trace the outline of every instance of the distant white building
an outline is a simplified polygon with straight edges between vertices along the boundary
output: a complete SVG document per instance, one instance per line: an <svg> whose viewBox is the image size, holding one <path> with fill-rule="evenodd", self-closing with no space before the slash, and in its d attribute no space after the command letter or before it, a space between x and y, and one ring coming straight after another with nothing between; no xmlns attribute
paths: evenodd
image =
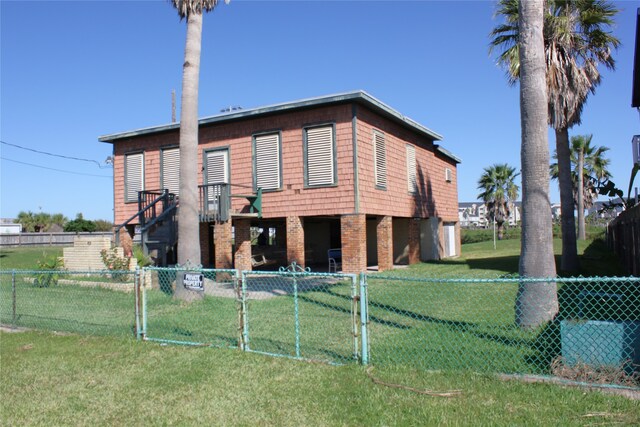
<svg viewBox="0 0 640 427"><path fill-rule="evenodd" d="M461 227L473 227L486 228L489 222L487 218L487 209L483 202L459 202L458 212L460 224Z"/></svg>
<svg viewBox="0 0 640 427"><path fill-rule="evenodd" d="M17 234L22 232L22 226L21 224L6 222L7 223L4 222L0 223L0 234Z"/></svg>
<svg viewBox="0 0 640 427"><path fill-rule="evenodd" d="M486 205L482 202L478 201L479 202L459 202L458 212L460 225L462 227L471 227L486 228L491 225ZM521 219L519 202L511 203L509 207L510 213L507 223L511 226L517 225Z"/></svg>

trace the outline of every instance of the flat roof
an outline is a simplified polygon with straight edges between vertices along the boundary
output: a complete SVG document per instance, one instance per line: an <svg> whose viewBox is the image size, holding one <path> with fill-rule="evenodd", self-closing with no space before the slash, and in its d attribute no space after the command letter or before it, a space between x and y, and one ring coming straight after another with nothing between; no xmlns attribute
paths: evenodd
<svg viewBox="0 0 640 427"><path fill-rule="evenodd" d="M389 119L434 141L442 140L442 136L390 107L364 91L359 90L344 93L311 98L230 112L199 119L199 126L203 126L240 120L269 115L323 106L355 102L363 105ZM180 122L143 128L100 136L99 141L109 143L113 143L119 140L129 138L165 132L179 129ZM445 149L434 143L437 151L460 164L460 159Z"/></svg>

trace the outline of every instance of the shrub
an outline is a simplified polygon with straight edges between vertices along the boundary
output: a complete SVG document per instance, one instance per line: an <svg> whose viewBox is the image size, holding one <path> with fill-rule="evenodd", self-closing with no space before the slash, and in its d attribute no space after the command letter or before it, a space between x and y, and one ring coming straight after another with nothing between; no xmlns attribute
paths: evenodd
<svg viewBox="0 0 640 427"><path fill-rule="evenodd" d="M59 277L59 274L54 272L62 268L63 264L61 258L54 255L47 255L43 253L43 258L37 261L38 269L43 271L37 274L33 282L35 287L48 287L52 285L57 285Z"/></svg>
<svg viewBox="0 0 640 427"><path fill-rule="evenodd" d="M141 246L140 245L136 245L134 246L133 247L133 255L136 259L137 261L137 265L140 267L145 267L150 265L153 263L151 258L147 255L144 252Z"/></svg>
<svg viewBox="0 0 640 427"><path fill-rule="evenodd" d="M107 270L112 271L123 271L129 269L130 262L129 258L124 257L120 257L117 252L117 248L113 248L109 250L105 249L101 250L101 254L102 260Z"/></svg>

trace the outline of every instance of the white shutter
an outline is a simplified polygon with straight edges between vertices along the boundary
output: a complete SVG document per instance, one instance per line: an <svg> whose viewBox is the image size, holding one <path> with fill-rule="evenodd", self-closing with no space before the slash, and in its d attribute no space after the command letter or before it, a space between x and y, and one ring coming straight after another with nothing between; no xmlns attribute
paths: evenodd
<svg viewBox="0 0 640 427"><path fill-rule="evenodd" d="M168 189L170 193L179 194L179 169L180 163L179 148L163 149L162 151L161 166L162 170L161 174L162 176L161 189Z"/></svg>
<svg viewBox="0 0 640 427"><path fill-rule="evenodd" d="M266 190L278 189L281 187L280 176L280 141L279 134L260 135L255 137L255 161L256 187Z"/></svg>
<svg viewBox="0 0 640 427"><path fill-rule="evenodd" d="M144 158L143 153L138 153L134 154L129 154L125 156L125 202L138 202L138 192L144 190Z"/></svg>
<svg viewBox="0 0 640 427"><path fill-rule="evenodd" d="M386 188L387 182L386 152L385 143L385 139L384 134L374 131L373 135L374 149L374 163L375 181L375 185L378 187Z"/></svg>
<svg viewBox="0 0 640 427"><path fill-rule="evenodd" d="M408 190L410 193L414 193L417 191L416 170L416 166L415 147L412 145L407 145L406 148L407 173L408 185Z"/></svg>
<svg viewBox="0 0 640 427"><path fill-rule="evenodd" d="M212 184L229 183L228 170L228 150L218 150L216 151L210 151L206 153L206 184ZM219 195L219 188L217 186L215 192L207 188L207 198L209 201L213 200L213 197Z"/></svg>
<svg viewBox="0 0 640 427"><path fill-rule="evenodd" d="M320 127L307 129L307 186L330 185L334 183L333 126Z"/></svg>

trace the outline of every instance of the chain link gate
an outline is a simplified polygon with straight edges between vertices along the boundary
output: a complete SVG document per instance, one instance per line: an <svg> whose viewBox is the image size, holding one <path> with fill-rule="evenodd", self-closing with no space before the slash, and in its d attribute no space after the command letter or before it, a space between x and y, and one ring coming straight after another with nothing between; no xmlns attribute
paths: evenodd
<svg viewBox="0 0 640 427"><path fill-rule="evenodd" d="M320 361L335 364L340 364L358 361L360 357L360 336L359 299L356 275L315 273L300 268L294 264L288 268L276 272L248 271L242 272L242 348L247 351L277 356Z"/></svg>
<svg viewBox="0 0 640 427"><path fill-rule="evenodd" d="M170 268L149 267L143 268L140 280L137 284L137 290L138 336L146 340L172 344L195 345L230 348L238 348L240 339L238 324L238 309L239 299L238 272L234 270L188 268ZM175 298L177 287L183 287L179 291L185 292L184 299Z"/></svg>

